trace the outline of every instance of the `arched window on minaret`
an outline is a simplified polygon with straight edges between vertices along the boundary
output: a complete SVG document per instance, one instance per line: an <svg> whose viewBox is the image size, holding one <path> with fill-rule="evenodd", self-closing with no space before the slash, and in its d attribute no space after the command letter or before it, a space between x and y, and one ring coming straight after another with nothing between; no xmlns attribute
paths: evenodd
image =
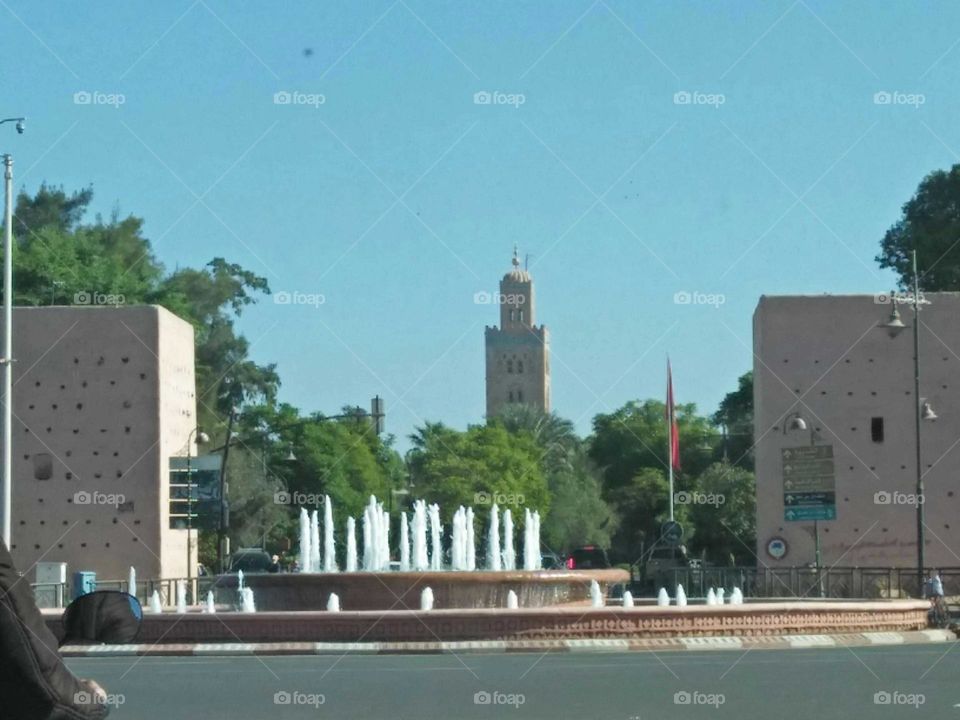
<svg viewBox="0 0 960 720"><path fill-rule="evenodd" d="M518 360L517 365L517 371L518 375L523 373L523 362L522 360Z"/></svg>
<svg viewBox="0 0 960 720"><path fill-rule="evenodd" d="M512 389L510 392L509 390L509 402L511 402L511 404L514 400L514 397Z"/></svg>
<svg viewBox="0 0 960 720"><path fill-rule="evenodd" d="M507 370L508 374L512 374L513 372L513 361L514 360L511 359L507 360Z"/></svg>
<svg viewBox="0 0 960 720"><path fill-rule="evenodd" d="M517 401L519 402L523 402L523 397L522 390L518 390L517 393Z"/></svg>
<svg viewBox="0 0 960 720"><path fill-rule="evenodd" d="M524 313L523 309L518 310L519 316L519 322L523 324L524 318Z"/></svg>

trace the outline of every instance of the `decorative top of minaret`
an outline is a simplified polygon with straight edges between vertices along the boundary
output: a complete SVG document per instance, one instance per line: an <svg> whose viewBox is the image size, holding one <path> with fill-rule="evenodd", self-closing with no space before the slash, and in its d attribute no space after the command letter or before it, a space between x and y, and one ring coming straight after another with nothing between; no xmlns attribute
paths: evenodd
<svg viewBox="0 0 960 720"><path fill-rule="evenodd" d="M520 267L519 253L517 244L515 242L513 252L512 263L513 269L504 276L504 280L507 280L517 282L531 282L531 277L528 271Z"/></svg>

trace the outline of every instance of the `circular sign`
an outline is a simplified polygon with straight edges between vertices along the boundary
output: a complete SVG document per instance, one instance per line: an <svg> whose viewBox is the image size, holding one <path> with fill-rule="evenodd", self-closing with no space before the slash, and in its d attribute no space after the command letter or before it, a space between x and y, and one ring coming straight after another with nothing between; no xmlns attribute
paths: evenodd
<svg viewBox="0 0 960 720"><path fill-rule="evenodd" d="M675 545L679 544L683 536L683 527L676 521L671 520L663 523L661 527L661 536L667 544Z"/></svg>
<svg viewBox="0 0 960 720"><path fill-rule="evenodd" d="M773 537L768 542L766 548L768 555L774 559L779 560L786 556L788 548L785 540L780 537Z"/></svg>

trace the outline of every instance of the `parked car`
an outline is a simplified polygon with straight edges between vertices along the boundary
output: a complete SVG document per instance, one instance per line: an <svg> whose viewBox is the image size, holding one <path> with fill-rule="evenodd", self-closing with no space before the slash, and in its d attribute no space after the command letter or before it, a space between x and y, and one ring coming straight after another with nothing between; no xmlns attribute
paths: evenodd
<svg viewBox="0 0 960 720"><path fill-rule="evenodd" d="M567 558L566 565L567 569L605 569L611 567L606 551L601 547L592 545L588 545L574 549Z"/></svg>
<svg viewBox="0 0 960 720"><path fill-rule="evenodd" d="M270 572L273 562L270 554L261 548L241 548L232 554L229 569L229 573L236 573L242 570L245 574L256 573L265 573Z"/></svg>

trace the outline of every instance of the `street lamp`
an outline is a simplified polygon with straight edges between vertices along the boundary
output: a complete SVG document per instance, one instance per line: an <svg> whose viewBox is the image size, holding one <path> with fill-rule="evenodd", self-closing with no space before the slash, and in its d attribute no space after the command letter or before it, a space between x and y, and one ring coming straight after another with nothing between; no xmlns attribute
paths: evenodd
<svg viewBox="0 0 960 720"><path fill-rule="evenodd" d="M194 436L197 446L209 442L209 436L198 427L195 427L188 436L187 445L187 548L187 579L189 585L192 575L192 505L193 495L192 470L191 465Z"/></svg>
<svg viewBox="0 0 960 720"><path fill-rule="evenodd" d="M921 299L917 266L917 256L915 248L912 252L912 284L910 297L903 300L913 306L913 324L914 398L916 461L916 480L917 568L918 592L922 593L924 582L925 554L924 543L925 539L924 516L924 485L921 446L921 425L923 421L934 421L938 417L928 401L920 396L920 354L919 331L921 306L927 302ZM878 325L886 330L891 338L896 338L907 326L902 321L898 307L896 293L891 293L893 308L887 321Z"/></svg>
<svg viewBox="0 0 960 720"><path fill-rule="evenodd" d="M4 333L1 363L3 368L3 423L2 476L0 480L0 502L2 502L2 516L0 516L0 532L7 547L11 547L12 509L12 350L12 307L13 303L12 268L13 239L12 232L13 194L13 157L9 154L3 154L5 194L4 240L3 242ZM16 129L19 134L23 134L25 117L1 119L0 124L16 121Z"/></svg>

